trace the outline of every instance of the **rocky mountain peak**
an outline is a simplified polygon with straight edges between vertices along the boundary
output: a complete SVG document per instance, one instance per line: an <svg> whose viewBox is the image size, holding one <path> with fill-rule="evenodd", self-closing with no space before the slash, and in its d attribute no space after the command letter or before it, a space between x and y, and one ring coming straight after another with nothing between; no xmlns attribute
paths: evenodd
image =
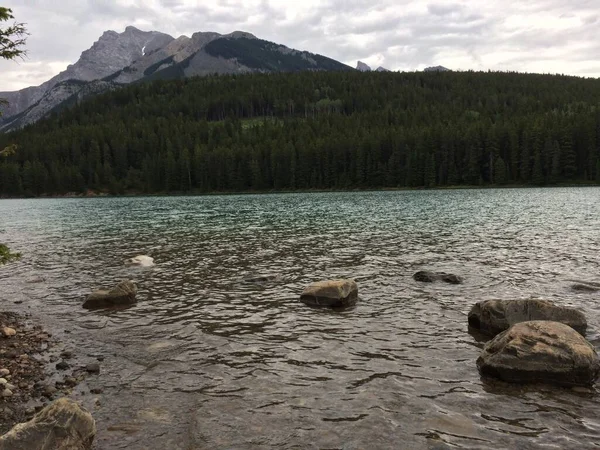
<svg viewBox="0 0 600 450"><path fill-rule="evenodd" d="M451 70L447 68L442 66L431 66L433 67L428 67L424 69L424 72L446 72Z"/></svg>
<svg viewBox="0 0 600 450"><path fill-rule="evenodd" d="M363 62L362 61L358 61L356 69L359 71L364 72L369 72L372 70L370 66Z"/></svg>
<svg viewBox="0 0 600 450"><path fill-rule="evenodd" d="M117 32L113 30L106 30L108 31L104 31L97 42L102 41L109 40L113 40L117 38L119 36Z"/></svg>
<svg viewBox="0 0 600 450"><path fill-rule="evenodd" d="M225 36L228 37L237 39L240 38L253 39L257 39L257 37L251 33L242 31L235 31Z"/></svg>
<svg viewBox="0 0 600 450"><path fill-rule="evenodd" d="M89 81L103 78L129 65L146 53L166 45L173 40L171 36L153 31L147 32L142 31L132 26L128 26L122 34L111 31L105 32L100 39L93 44L91 48L83 52L80 59L74 64L68 67L66 71L58 75L60 81L71 79Z"/></svg>

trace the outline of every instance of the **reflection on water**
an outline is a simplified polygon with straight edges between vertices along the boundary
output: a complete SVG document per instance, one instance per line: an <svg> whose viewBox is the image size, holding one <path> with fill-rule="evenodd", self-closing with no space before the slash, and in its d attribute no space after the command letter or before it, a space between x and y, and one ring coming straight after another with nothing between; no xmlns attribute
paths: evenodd
<svg viewBox="0 0 600 450"><path fill-rule="evenodd" d="M600 409L596 392L508 385L480 378L474 363L484 342L468 333L466 315L473 302L493 298L523 298L536 295L585 310L589 324L588 339L598 345L599 294L571 291L570 280L600 281L600 188L568 189L556 189L300 194L249 196L27 200L0 200L0 237L25 256L19 263L0 269L0 300L11 307L34 310L85 357L104 356L101 373L77 394L98 420L98 448L159 449L364 448L594 448L600 441ZM297 302L302 288L314 280L352 276L359 284L360 301L355 308L339 311L312 309ZM140 302L135 307L118 311L92 312L81 309L82 298L93 288L109 286L128 276L138 282ZM465 285L417 284L411 274L422 269L443 270L465 276ZM125 267L124 259L143 253L155 257L156 268ZM103 395L82 395L90 387L102 387Z"/></svg>

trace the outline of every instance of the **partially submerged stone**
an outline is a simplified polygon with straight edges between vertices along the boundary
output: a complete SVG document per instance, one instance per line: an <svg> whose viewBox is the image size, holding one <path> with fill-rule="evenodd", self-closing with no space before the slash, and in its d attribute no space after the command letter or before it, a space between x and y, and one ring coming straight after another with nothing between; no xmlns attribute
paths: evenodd
<svg viewBox="0 0 600 450"><path fill-rule="evenodd" d="M126 264L131 265L135 265L143 267L150 267L155 265L154 260L153 258L146 255L138 255L138 256L131 258L126 261Z"/></svg>
<svg viewBox="0 0 600 450"><path fill-rule="evenodd" d="M583 337L572 328L562 323L547 321L529 321L516 324L487 343L477 361L477 367L482 375L495 377L508 382L523 383L547 383L565 386L590 386L596 381L600 372L600 363L595 348Z"/></svg>
<svg viewBox="0 0 600 450"><path fill-rule="evenodd" d="M358 296L358 286L354 280L346 279L332 280L313 283L306 288L302 293L300 298L301 302L311 306L344 307L353 305L357 302Z"/></svg>
<svg viewBox="0 0 600 450"><path fill-rule="evenodd" d="M95 422L90 413L71 400L63 398L51 404L35 415L33 419L28 422L19 424L0 438L0 450L81 450L90 449L96 434Z"/></svg>
<svg viewBox="0 0 600 450"><path fill-rule="evenodd" d="M582 312L574 308L559 306L548 300L532 299L524 300L489 300L476 303L471 309L468 315L469 326L489 335L493 336L509 328L513 325L522 322L538 320L543 320L563 323L571 327L584 336L588 325L585 316Z"/></svg>
<svg viewBox="0 0 600 450"><path fill-rule="evenodd" d="M461 284L463 281L461 277L456 275L443 272L419 271L412 276L416 281L423 282L430 282L441 281L452 284Z"/></svg>
<svg viewBox="0 0 600 450"><path fill-rule="evenodd" d="M117 286L110 290L99 290L90 294L83 305L83 307L88 309L103 308L117 306L128 306L136 303L137 287L131 280L126 280L120 282Z"/></svg>

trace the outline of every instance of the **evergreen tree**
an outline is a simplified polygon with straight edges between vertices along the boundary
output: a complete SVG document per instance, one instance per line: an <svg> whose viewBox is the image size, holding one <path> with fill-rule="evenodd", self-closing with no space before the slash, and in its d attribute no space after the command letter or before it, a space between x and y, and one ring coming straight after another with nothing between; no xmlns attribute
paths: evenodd
<svg viewBox="0 0 600 450"><path fill-rule="evenodd" d="M506 183L508 179L507 176L507 172L506 165L503 159L498 155L494 164L494 179L495 183L501 185Z"/></svg>
<svg viewBox="0 0 600 450"><path fill-rule="evenodd" d="M545 182L541 158L541 153L538 149L535 154L534 159L532 179L532 182L537 185L543 185Z"/></svg>

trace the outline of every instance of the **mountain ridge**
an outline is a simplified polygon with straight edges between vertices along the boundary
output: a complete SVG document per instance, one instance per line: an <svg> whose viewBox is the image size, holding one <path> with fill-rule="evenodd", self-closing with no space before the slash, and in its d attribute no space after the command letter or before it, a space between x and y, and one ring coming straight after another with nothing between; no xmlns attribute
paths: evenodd
<svg viewBox="0 0 600 450"><path fill-rule="evenodd" d="M238 30L228 34L212 32L198 32L176 38L158 31L143 31L128 25L122 33L111 30L105 31L91 47L83 51L79 59L57 75L44 83L13 92L0 92L0 98L5 98L10 104L2 110L4 116L0 118L0 131L8 131L25 126L38 120L75 95L79 99L124 85L144 80L182 78L215 74L224 74L310 70L354 70L344 64L324 56L290 48L284 45L263 40L248 32ZM79 82L93 83L85 89Z"/></svg>
<svg viewBox="0 0 600 450"><path fill-rule="evenodd" d="M0 98L6 99L10 104L2 110L4 116L2 121L6 122L10 117L20 113L40 100L46 92L59 83L68 80L91 81L105 77L116 71L117 66L130 64L141 55L142 46L159 46L174 39L170 36L163 33L153 31L145 32L129 25L121 34L111 30L106 31L94 42L90 48L83 51L78 61L68 66L65 70L38 86L32 86L16 91L0 92Z"/></svg>

